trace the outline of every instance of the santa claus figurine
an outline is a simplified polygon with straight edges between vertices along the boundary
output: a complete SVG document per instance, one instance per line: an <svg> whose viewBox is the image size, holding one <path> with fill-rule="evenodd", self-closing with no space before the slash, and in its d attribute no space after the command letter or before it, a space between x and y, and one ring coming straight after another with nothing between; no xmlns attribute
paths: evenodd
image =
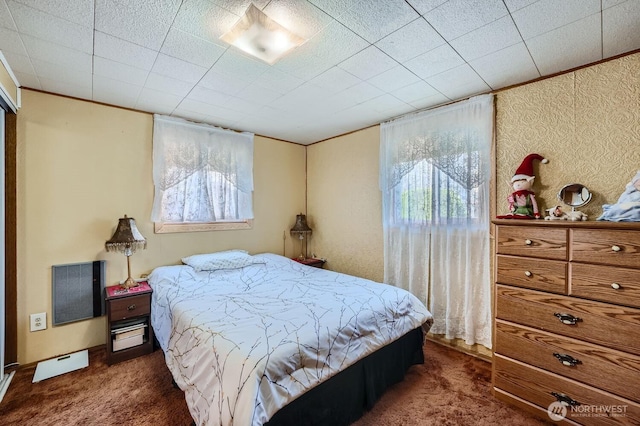
<svg viewBox="0 0 640 426"><path fill-rule="evenodd" d="M537 219L541 217L532 187L535 179L533 175L533 161L538 160L545 164L549 161L538 154L528 154L525 158L511 179L512 186L514 190L507 199L509 203L509 209L511 213L507 215L497 216L500 219Z"/></svg>

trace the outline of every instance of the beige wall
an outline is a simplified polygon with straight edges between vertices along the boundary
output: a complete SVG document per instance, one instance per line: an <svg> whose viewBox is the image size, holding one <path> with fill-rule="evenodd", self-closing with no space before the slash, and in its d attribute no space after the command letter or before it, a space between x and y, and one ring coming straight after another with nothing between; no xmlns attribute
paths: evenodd
<svg viewBox="0 0 640 426"><path fill-rule="evenodd" d="M586 185L593 193L592 201L580 210L588 214L592 221L602 213L601 205L615 203L627 184L640 168L640 53L637 53L548 79L500 92L497 96L497 142L497 180L497 214L508 214L507 197L511 191L509 180L526 155L535 151L549 159L549 164L535 164L536 178L534 190L546 208L559 204L556 195L563 185L576 182Z"/></svg>
<svg viewBox="0 0 640 426"><path fill-rule="evenodd" d="M152 172L152 115L26 90L23 94L23 106L18 115L18 362L25 364L105 343L105 317L52 327L51 266L103 259L107 261L106 276L108 286L126 277L126 261L123 255L104 251L104 242L111 237L119 218L126 214L134 219L148 242L147 250L136 253L131 259L133 276L144 273L159 265L176 263L185 255L232 248L244 248L253 253L266 251L282 254L286 242L286 255L294 255L295 248L288 232L294 222L296 213L304 210L305 146L255 137L254 168L254 227L250 230L205 232L178 234L154 234L150 217L153 193ZM47 312L47 331L29 332L29 313Z"/></svg>
<svg viewBox="0 0 640 426"><path fill-rule="evenodd" d="M364 130L309 146L307 149L308 213L311 226L314 232L309 243L309 251L327 259L326 268L379 281L383 281L383 270L382 257L383 252L381 195L378 183L379 141L379 125Z"/></svg>

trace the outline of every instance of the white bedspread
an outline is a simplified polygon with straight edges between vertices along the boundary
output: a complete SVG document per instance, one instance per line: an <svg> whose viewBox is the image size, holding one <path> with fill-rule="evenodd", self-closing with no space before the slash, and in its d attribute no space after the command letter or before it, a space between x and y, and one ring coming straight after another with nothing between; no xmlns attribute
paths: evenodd
<svg viewBox="0 0 640 426"><path fill-rule="evenodd" d="M149 283L154 291L152 297L152 325L174 379L184 392L192 416L198 425L260 425L268 421L274 413L301 394L379 348L421 325L428 330L432 320L431 315L420 301L408 292L393 286L303 265L276 254L255 255L266 262L238 269L209 272L197 272L189 266L167 266L156 268L149 277Z"/></svg>

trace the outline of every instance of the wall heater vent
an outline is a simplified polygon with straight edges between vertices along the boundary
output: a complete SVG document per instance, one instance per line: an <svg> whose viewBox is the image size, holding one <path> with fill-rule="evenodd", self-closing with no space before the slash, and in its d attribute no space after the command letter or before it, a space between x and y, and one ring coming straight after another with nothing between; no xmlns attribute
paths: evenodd
<svg viewBox="0 0 640 426"><path fill-rule="evenodd" d="M54 326L87 319L104 315L105 260L90 262L52 266L53 307L52 324Z"/></svg>

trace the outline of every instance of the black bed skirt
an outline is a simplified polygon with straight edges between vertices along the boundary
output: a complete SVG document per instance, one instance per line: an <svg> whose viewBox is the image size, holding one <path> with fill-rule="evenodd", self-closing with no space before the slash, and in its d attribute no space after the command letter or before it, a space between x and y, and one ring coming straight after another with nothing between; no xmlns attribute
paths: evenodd
<svg viewBox="0 0 640 426"><path fill-rule="evenodd" d="M329 425L333 426L348 425L359 418L372 407L388 387L403 380L405 373L411 365L424 363L423 350L423 335L422 328L418 327L397 340L369 355L325 382L307 392L277 412L265 425L272 426L312 426Z"/></svg>

